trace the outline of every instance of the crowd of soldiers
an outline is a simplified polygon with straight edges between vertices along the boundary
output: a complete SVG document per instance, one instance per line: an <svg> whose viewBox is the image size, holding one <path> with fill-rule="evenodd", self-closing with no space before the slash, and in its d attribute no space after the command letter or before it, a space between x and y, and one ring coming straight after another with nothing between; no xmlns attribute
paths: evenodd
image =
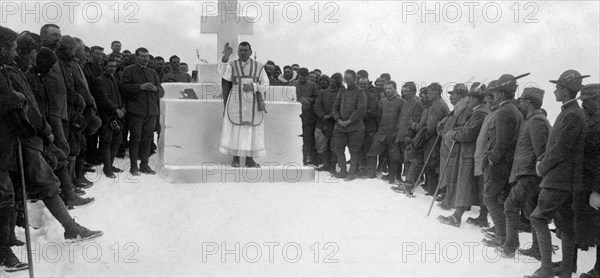
<svg viewBox="0 0 600 278"><path fill-rule="evenodd" d="M496 249L505 257L514 257L516 252L539 259L542 265L531 277L569 277L576 268L577 250L596 246L600 241L600 84L583 85L583 75L570 69L554 81L556 101L562 103L561 111L552 127L542 109L545 91L528 86L516 100L517 80L528 75L514 76L506 73L490 83L456 84L449 93L452 111L442 96L443 88L438 82L419 89L414 82L405 82L399 89L389 74L382 74L373 85L367 71L347 71L329 76L297 66L281 74L267 64L264 68L270 79L296 87L297 99L301 104L303 161L348 182L358 178L375 179L381 172L394 190L412 195L417 186L422 186L426 194L436 199L440 208L455 211L450 215L437 217L442 224L461 227L463 213L479 206L479 216L465 221L480 227L484 235L483 243ZM101 48L90 49L91 59L85 58L85 45L80 39L61 35L59 26L49 24L42 27L39 35L28 32L18 33L0 26L1 57L0 93L0 264L7 272L28 268L13 253L10 247L24 244L14 236L21 196L22 184L26 184L27 198L42 201L64 228L65 240L86 240L103 235L101 231L92 231L76 223L67 209L91 203L94 199L81 197L92 183L85 178L86 163L98 158L108 178L123 170L113 166L114 159L123 151L124 138L129 139L130 174L157 174L148 164L160 111L158 101L164 94L161 82L191 82L191 77L181 67L178 56L170 57L168 70L162 59L151 59L148 49L140 48L127 57L119 53L103 57ZM529 249L521 249L518 235L522 216L530 221L533 243ZM553 248L549 224L553 220L561 242L562 262L552 263ZM582 277L600 277L598 254L596 266ZM132 59L136 62L125 66L121 58ZM494 226L489 228L488 212Z"/></svg>
<svg viewBox="0 0 600 278"><path fill-rule="evenodd" d="M149 158L153 151L154 132L158 131L159 99L165 94L160 82L192 82L187 68L175 54L171 57L168 64L160 57L151 57L147 48L139 47L134 54L128 51L121 52L121 44L117 41L111 42L112 53L105 55L103 47L95 46L88 48L81 39L62 34L59 25L47 24L40 29L40 35L25 30L19 34L8 28L0 26L1 67L0 82L0 264L5 271L10 272L26 269L28 265L20 261L11 250L11 246L21 246L25 244L15 236L15 227L27 225L23 222L24 202L23 189L26 189L26 198L42 202L65 229L64 235L65 241L81 241L103 236L102 232L87 229L74 221L68 210L92 203L95 199L82 197L93 184L85 176L85 172L95 172L93 166L104 165L102 169L104 175L109 178L116 178L115 174L125 171L114 166L115 157L124 157L124 151L129 148L130 175L157 174L149 165Z"/></svg>
<svg viewBox="0 0 600 278"><path fill-rule="evenodd" d="M541 268L528 277L570 277L576 269L577 250L597 246L600 242L600 109L600 84L582 85L583 76L575 70L567 70L555 81L555 100L563 105L553 127L549 122L543 106L545 90L532 87L524 88L519 98L515 99L518 86L517 80L529 74L517 76L505 74L486 85L479 82L457 84L448 92L453 111L442 98L442 85L434 83L420 89L418 97L416 84L408 81L401 86L401 97L397 91L397 84L384 73L373 86L364 70L318 76L317 83L306 68L299 68L295 84L298 101L302 103L303 151L305 165L322 165L317 170L330 172L338 178L350 181L358 178L375 179L378 172L388 172L381 177L393 184L392 189L412 195L416 186L422 186L426 194L435 198L440 208L455 211L450 215L437 217L441 223L457 227L461 226L463 213L474 207L479 207L479 217L467 219L467 223L479 226L484 236L482 243L498 250L502 257L513 258L517 252L541 260ZM533 242L531 248L520 248L518 233L522 225L521 216L530 221ZM551 259L555 247L551 242L550 221L555 223L557 236L561 239L562 261L553 263ZM581 277L600 277L600 248L596 248L596 265ZM351 154L347 170L346 147ZM489 227L488 212L494 226Z"/></svg>

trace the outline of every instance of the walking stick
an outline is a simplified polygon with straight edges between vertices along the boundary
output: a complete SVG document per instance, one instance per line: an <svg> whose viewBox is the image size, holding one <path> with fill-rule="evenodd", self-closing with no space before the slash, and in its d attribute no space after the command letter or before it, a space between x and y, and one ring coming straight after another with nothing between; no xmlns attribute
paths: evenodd
<svg viewBox="0 0 600 278"><path fill-rule="evenodd" d="M27 196L25 184L24 168L23 163L22 147L21 143L20 138L17 138L18 146L19 166L21 178L22 196L23 205L24 213L24 219L25 223L24 225L26 240L27 253L28 259L28 263L29 277L34 278L33 264L31 248L31 239L29 230L29 226L27 204Z"/></svg>
<svg viewBox="0 0 600 278"><path fill-rule="evenodd" d="M445 175L447 168L451 155L451 154L456 143L456 141L454 141L450 149L449 153L444 166L441 173L437 186L427 213L427 218L430 214L437 195L439 191L440 187L441 184Z"/></svg>
<svg viewBox="0 0 600 278"><path fill-rule="evenodd" d="M410 192L407 192L407 196L410 197L414 197L414 192L416 189L416 188L421 180L423 173L424 175L425 168L429 161L433 153L438 142L440 137L438 135L433 145L434 146L431 150L428 156L420 173L417 178L417 179L413 185L412 190L411 188Z"/></svg>

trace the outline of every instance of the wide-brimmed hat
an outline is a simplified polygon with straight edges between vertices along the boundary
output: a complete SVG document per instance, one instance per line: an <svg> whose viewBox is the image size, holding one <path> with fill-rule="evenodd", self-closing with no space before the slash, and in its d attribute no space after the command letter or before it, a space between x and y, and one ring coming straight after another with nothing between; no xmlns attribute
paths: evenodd
<svg viewBox="0 0 600 278"><path fill-rule="evenodd" d="M582 83L582 79L591 76L589 75L584 75L582 76L578 71L574 70L567 70L557 79L559 80L550 80L551 83L560 85L566 87L571 90L576 91L580 91L583 86Z"/></svg>

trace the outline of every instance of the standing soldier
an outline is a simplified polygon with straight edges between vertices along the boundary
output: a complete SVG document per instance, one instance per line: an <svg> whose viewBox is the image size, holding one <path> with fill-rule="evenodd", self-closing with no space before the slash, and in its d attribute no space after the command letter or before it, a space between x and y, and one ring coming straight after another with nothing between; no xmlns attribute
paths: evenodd
<svg viewBox="0 0 600 278"><path fill-rule="evenodd" d="M402 88L401 94L405 102L399 118L396 137L396 144L399 144L401 153L401 158L403 161L403 171L406 177L406 182L412 184L417 179L411 180L408 179L408 171L411 166L410 162L414 154L412 152L412 147L410 148L412 138L415 136L415 131L409 128L409 121L415 122L419 122L423 111L423 106L416 96L416 86L414 82L406 82ZM399 171L398 176L402 175Z"/></svg>
<svg viewBox="0 0 600 278"><path fill-rule="evenodd" d="M583 187L574 187L574 196L575 230L576 242L579 247L591 247L596 246L596 261L593 269L586 273L581 274L580 278L596 278L600 277L600 176L600 84L591 84L583 87L579 98L582 102L583 108L588 116L587 127L587 134L585 139L584 154Z"/></svg>
<svg viewBox="0 0 600 278"><path fill-rule="evenodd" d="M538 200L537 206L531 215L531 221L534 226L538 241L541 258L541 268L535 271L530 277L534 278L545 277L553 277L560 274L561 277L571 277L571 273L574 268L574 258L576 253L573 223L572 196L573 188L581 187L583 180L584 143L586 128L586 115L579 105L576 99L577 94L581 88L583 75L574 70L568 70L561 75L557 81L549 81L557 85L554 93L558 102L562 102L561 111L556 120L553 128L549 136L544 156L541 161L536 164L536 173L543 178L540 185L541 189ZM558 269L558 273L554 273L552 262L552 246L551 235L548 225L552 219L560 232L562 255L562 261Z"/></svg>
<svg viewBox="0 0 600 278"><path fill-rule="evenodd" d="M356 84L356 73L352 70L346 70L344 76L344 80L348 88L342 88L337 96L333 109L333 116L336 121L333 136L336 153L340 170L336 175L337 178L343 178L347 181L355 180L355 172L358 166L358 157L363 144L364 134L363 114L365 113L367 104L367 98L365 90L358 88ZM349 172L346 167L345 148L348 147L351 155Z"/></svg>
<svg viewBox="0 0 600 278"><path fill-rule="evenodd" d="M377 162L377 156L387 150L390 163L390 174L389 184L395 183L396 171L401 161L401 154L399 146L396 142L396 137L399 117L404 105L404 100L400 98L396 90L396 83L393 81L389 81L384 84L386 96L379 101L378 109L379 113L378 118L379 125L377 133L373 137L373 142L367 154L367 178L376 178Z"/></svg>
<svg viewBox="0 0 600 278"><path fill-rule="evenodd" d="M488 128L486 149L487 153L483 163L484 185L483 200L488 209L495 226L494 233L486 233L486 238L483 239L484 244L494 247L500 246L504 244L506 236L506 227L503 203L504 204L503 196L507 190L516 144L518 139L519 131L522 119L522 115L516 106L514 98L518 85L516 80L529 74L527 74L515 77L509 74L504 74L498 80L497 88L494 92L495 101L499 103L495 118Z"/></svg>
<svg viewBox="0 0 600 278"><path fill-rule="evenodd" d="M327 171L331 173L335 173L335 167L337 159L334 152L334 148L332 139L333 135L333 130L335 126L335 120L333 117L333 106L341 87L343 86L341 74L337 73L330 78L326 75L322 75L320 78L320 85L329 84L326 88L319 90L315 103L314 110L318 119L315 134L316 148L323 164L322 168L316 169L319 171Z"/></svg>
<svg viewBox="0 0 600 278"><path fill-rule="evenodd" d="M13 184L9 176L9 172L16 169L17 154L16 151L18 137L17 133L18 129L14 120L18 110L23 111L27 102L26 97L22 94L14 91L5 68L12 63L16 55L16 47L17 33L10 29L0 26L0 134L0 266L4 271L11 272L27 269L28 267L27 263L20 262L11 249L9 242L11 225L10 224L11 214L15 209L14 191Z"/></svg>
<svg viewBox="0 0 600 278"><path fill-rule="evenodd" d="M141 175L141 173L153 175L157 173L148 165L150 154L152 141L154 136L154 131L159 114L158 100L164 96L164 91L160 83L157 73L152 69L148 68L149 56L149 51L142 47L135 50L136 64L129 66L123 70L118 89L126 100L127 104L127 116L129 124L130 138L129 148L130 152L130 173L135 176ZM138 168L138 156L141 160L141 164Z"/></svg>
<svg viewBox="0 0 600 278"><path fill-rule="evenodd" d="M439 179L439 168L440 140L438 140L437 126L443 118L447 117L449 113L449 108L445 101L441 98L442 86L438 83L432 83L427 88L427 102L431 104L428 110L424 110L419 123L409 121L412 130L418 131L413 144L417 141L417 146L422 145L425 164L425 189L428 195L434 195ZM406 191L411 192L413 188L407 188ZM426 161L430 153L429 161Z"/></svg>
<svg viewBox="0 0 600 278"><path fill-rule="evenodd" d="M315 149L315 131L317 123L317 116L313 108L318 92L318 87L316 83L308 79L309 71L305 68L300 68L298 71L298 79L295 85L296 89L297 101L301 103L302 110L300 116L302 120L302 133L303 143L302 150L304 167L310 164L317 165L318 158Z"/></svg>
<svg viewBox="0 0 600 278"><path fill-rule="evenodd" d="M529 87L524 90L522 95L519 99L519 105L521 110L526 112L525 120L521 126L517 143L509 183L516 183L511 189L507 199L504 204L505 215L506 219L506 241L504 245L499 247L499 251L502 256L511 258L515 256L515 252L519 245L518 233L519 229L519 214L522 211L528 220L537 203L537 197L540 191L539 186L542 178L536 175L535 168L536 162L541 160L546 149L546 143L551 129L548 121L541 111L541 108L543 103L544 91L537 88ZM531 250L522 250L528 255L539 258L539 251L535 232L532 232L533 240Z"/></svg>
<svg viewBox="0 0 600 278"><path fill-rule="evenodd" d="M460 113L468 115L466 121L463 126L459 128L455 128L444 135L445 139L449 141L454 142L456 151L455 166L448 176L454 180L455 194L451 195L447 195L446 199L451 207L456 209L452 215L445 217L440 215L438 219L441 223L458 227L460 227L462 217L465 211L469 210L471 206L482 206L482 199L481 188L479 185L480 178L474 175L474 155L476 147L476 141L484 120L489 113L489 108L484 104L485 90L485 86L478 83L474 83L476 84L469 93L468 102L468 112Z"/></svg>
<svg viewBox="0 0 600 278"><path fill-rule="evenodd" d="M497 80L492 80L487 87L484 96L484 101L490 112L485 118L482 124L482 126L477 138L474 159L474 175L478 181L479 191L482 196L478 196L483 200L483 191L484 187L483 174L483 170L482 166L486 151L485 151L487 144L487 134L491 123L495 121L495 117L498 106L494 99L494 92L497 87ZM480 215L476 218L471 217L467 218L466 223L478 226L484 229L489 229L488 214L487 206L483 205L480 208Z"/></svg>
<svg viewBox="0 0 600 278"><path fill-rule="evenodd" d="M361 70L357 72L358 80L358 85L360 89L364 89L367 96L367 104L366 111L363 116L363 121L365 128L365 133L359 159L359 169L358 176L362 178L366 177L367 173L366 166L367 168L367 154L373 143L374 137L378 130L378 117L379 113L378 109L379 101L379 91L371 83L368 78L368 72L365 70Z"/></svg>
<svg viewBox="0 0 600 278"><path fill-rule="evenodd" d="M469 109L468 96L469 90L465 84L456 84L452 91L448 92L450 96L451 104L455 105L453 110L446 118L442 120L438 126L441 143L440 152L440 166L446 168L445 177L440 177L442 180L440 188L444 188L446 193L443 201L437 205L444 210L449 210L454 201L456 188L456 181L459 161L460 145L455 146L451 152L452 144L452 138L446 136L447 133L460 128L464 125L471 114L471 109ZM441 168L440 172L444 172Z"/></svg>

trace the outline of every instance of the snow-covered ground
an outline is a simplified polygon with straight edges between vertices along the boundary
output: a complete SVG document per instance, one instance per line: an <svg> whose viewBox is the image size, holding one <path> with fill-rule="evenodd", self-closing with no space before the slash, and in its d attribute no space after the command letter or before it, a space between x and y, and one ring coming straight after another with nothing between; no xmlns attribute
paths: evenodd
<svg viewBox="0 0 600 278"><path fill-rule="evenodd" d="M115 181L89 173L87 177L97 183L87 193L97 200L91 206L70 211L79 223L89 228L104 230L104 236L91 242L64 244L62 226L45 211L41 219L47 223L39 230L32 230L36 277L104 277L149 276L153 277L182 276L339 276L466 277L521 277L539 268L539 262L529 258L501 259L494 250L481 245L482 234L476 227L466 224L459 228L442 225L435 218L440 214L450 214L435 207L430 217L425 216L431 199L418 192L416 199L392 192L386 182L379 180L336 181L322 174L318 183L228 184L209 184L175 185L165 183L159 176L142 176L133 180L125 171ZM579 273L587 271L593 266L595 250L579 253ZM531 244L531 234L521 233L521 244ZM15 249L26 262L25 248ZM27 277L27 270L9 277ZM476 208L463 217L478 215ZM24 240L23 229L18 229L18 237ZM119 160L117 164L127 168L125 160ZM553 260L560 260L560 251Z"/></svg>

